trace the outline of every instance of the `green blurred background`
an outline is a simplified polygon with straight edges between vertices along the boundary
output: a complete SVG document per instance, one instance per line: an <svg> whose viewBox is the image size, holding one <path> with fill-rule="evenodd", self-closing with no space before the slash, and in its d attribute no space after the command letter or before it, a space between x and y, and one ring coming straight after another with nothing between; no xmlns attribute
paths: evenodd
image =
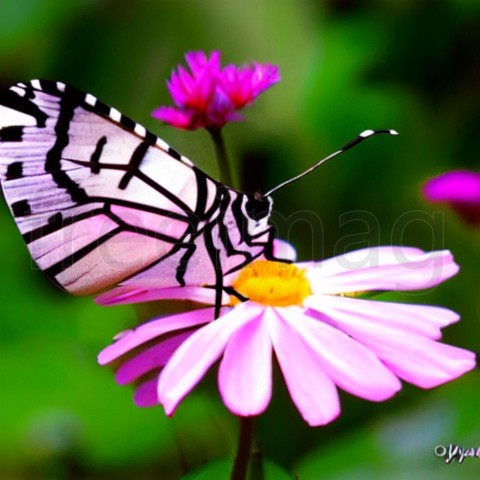
<svg viewBox="0 0 480 480"><path fill-rule="evenodd" d="M445 341L476 351L480 348L478 269L480 257L479 232L466 227L454 214L421 200L420 185L430 176L455 168L477 168L480 151L477 132L480 121L480 2L473 0L432 1L420 0L362 1L267 0L238 2L215 0L168 1L84 0L0 0L0 86L35 78L58 79L90 92L151 129L213 176L217 176L212 147L205 132L176 131L151 119L151 109L170 102L164 82L187 50L221 50L224 63L270 62L279 66L283 81L264 94L247 113L247 122L226 127L225 137L244 191L266 190L303 169L367 128L396 128L402 136L374 138L276 195L274 220L280 232L298 247L300 259L319 258L370 245L401 244L430 249L451 248L462 270L458 276L432 291L413 295L387 294L384 299L445 305L461 313L462 321L446 330ZM133 405L131 388L116 386L111 371L97 366L96 355L117 332L136 324L137 313L133 307L100 308L87 298L75 298L56 290L33 264L3 201L0 207L2 261L0 299L0 479L171 479L212 459L229 456L235 447L237 422L220 403L212 374L186 399L172 419L166 419L161 408L139 409ZM407 385L392 401L376 404L342 394L342 418L323 428L309 428L293 408L280 378L276 378L274 400L257 424L264 454L298 479L422 479L479 478L480 457L447 467L433 452L435 445L456 443L464 447L480 447L479 376L475 371L450 384L428 392Z"/></svg>

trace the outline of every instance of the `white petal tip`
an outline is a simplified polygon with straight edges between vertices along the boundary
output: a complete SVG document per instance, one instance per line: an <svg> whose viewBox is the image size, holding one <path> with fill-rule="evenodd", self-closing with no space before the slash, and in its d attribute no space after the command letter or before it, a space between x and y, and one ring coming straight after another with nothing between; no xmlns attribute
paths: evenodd
<svg viewBox="0 0 480 480"><path fill-rule="evenodd" d="M157 398L158 402L162 405L166 416L171 417L174 413L178 404L175 403L171 400L162 398L161 393L158 391L161 389L157 389Z"/></svg>

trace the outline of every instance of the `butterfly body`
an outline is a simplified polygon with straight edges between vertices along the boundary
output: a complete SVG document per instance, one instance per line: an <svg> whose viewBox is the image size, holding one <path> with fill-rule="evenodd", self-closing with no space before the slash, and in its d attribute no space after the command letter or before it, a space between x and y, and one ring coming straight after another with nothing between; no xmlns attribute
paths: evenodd
<svg viewBox="0 0 480 480"><path fill-rule="evenodd" d="M6 200L34 260L59 286L76 295L95 294L118 286L156 288L191 285L210 285L221 288L224 277L263 255L272 257L273 229L268 224L272 201L269 196L259 199L232 189L211 178L145 128L91 96L61 82L35 81L14 85L0 100L0 179Z"/></svg>

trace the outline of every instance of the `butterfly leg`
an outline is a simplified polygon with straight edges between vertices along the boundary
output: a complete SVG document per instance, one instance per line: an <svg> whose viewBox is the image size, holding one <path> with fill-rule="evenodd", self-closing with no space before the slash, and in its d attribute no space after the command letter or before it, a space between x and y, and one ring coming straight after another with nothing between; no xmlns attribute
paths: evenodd
<svg viewBox="0 0 480 480"><path fill-rule="evenodd" d="M214 270L215 276L215 319L219 318L222 304L223 290L223 273L219 249L215 245L213 239L213 229L217 226L214 224L209 224L204 231L204 237L205 245L207 250Z"/></svg>
<svg viewBox="0 0 480 480"><path fill-rule="evenodd" d="M265 245L264 251L264 255L265 259L274 261L278 261L277 260L274 255L273 248L275 238L276 234L275 229L273 225L271 225L268 234L268 239Z"/></svg>
<svg viewBox="0 0 480 480"><path fill-rule="evenodd" d="M268 233L268 239L265 244L264 251L263 256L264 254L265 259L272 261L283 263L292 263L292 260L284 259L275 257L273 249L276 234L274 226L272 225Z"/></svg>
<svg viewBox="0 0 480 480"><path fill-rule="evenodd" d="M219 318L220 314L220 310L222 305L223 290L223 276L221 276L220 284L219 282L215 286L215 319Z"/></svg>
<svg viewBox="0 0 480 480"><path fill-rule="evenodd" d="M211 257L212 261L215 271L215 319L219 318L220 314L220 310L222 305L223 289L223 271L221 266L220 259L219 251L215 248L214 258Z"/></svg>
<svg viewBox="0 0 480 480"><path fill-rule="evenodd" d="M190 242L185 248L185 252L181 258L179 264L177 268L176 279L181 286L185 286L185 282L184 277L186 273L188 266L189 261L195 252L196 246L194 242Z"/></svg>

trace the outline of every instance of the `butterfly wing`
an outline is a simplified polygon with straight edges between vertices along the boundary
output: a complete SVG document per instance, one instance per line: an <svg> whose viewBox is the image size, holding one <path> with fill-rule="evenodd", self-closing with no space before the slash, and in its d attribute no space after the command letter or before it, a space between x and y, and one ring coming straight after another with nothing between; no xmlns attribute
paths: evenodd
<svg viewBox="0 0 480 480"><path fill-rule="evenodd" d="M146 129L93 97L64 84L38 80L14 85L0 100L0 177L6 200L34 260L52 279L69 292L78 295L93 294L138 277L140 283L146 271L155 271L157 287L183 285L188 259L198 250L195 241L203 227L214 222L220 211L219 185ZM200 283L215 282L208 255L202 255L194 280Z"/></svg>

